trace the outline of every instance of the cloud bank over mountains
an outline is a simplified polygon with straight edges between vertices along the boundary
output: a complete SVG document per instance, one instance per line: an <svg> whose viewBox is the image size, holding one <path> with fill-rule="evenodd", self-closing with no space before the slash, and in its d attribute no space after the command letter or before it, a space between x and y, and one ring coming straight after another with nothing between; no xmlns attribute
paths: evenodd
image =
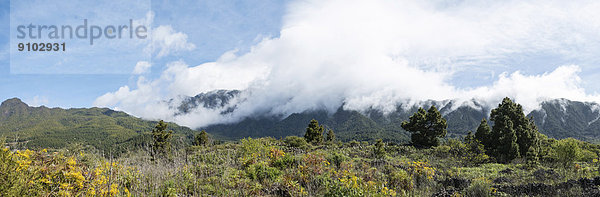
<svg viewBox="0 0 600 197"><path fill-rule="evenodd" d="M333 111L343 105L345 109L362 110L373 108L388 112L395 110L398 103L415 104L425 100L456 100L467 105L473 99L493 107L505 96L512 97L529 111L537 108L542 101L558 98L582 101L600 101L600 95L587 93L580 74L592 64L600 62L596 54L600 51L600 2L530 1L511 1L502 3L491 1L450 2L390 1L383 0L365 1L340 0L326 1L308 0L290 3L279 37L265 38L246 53L240 55L234 50L223 54L218 60L191 67L183 60L171 62L158 78L154 79L139 76L136 87L123 86L96 99L94 105L112 107L144 118L169 120L191 127L205 126L210 124L234 122L254 114L286 115L312 109L325 109ZM186 97L220 89L241 90L241 94L222 108L212 109L200 107L187 114L175 116L177 104ZM548 57L572 63L540 65L523 70L541 71L527 74L515 65L515 59L526 59L535 62ZM463 76L461 80L482 80L476 76L490 75L490 83L473 87L455 85L457 75ZM194 44L183 42L179 48L193 49ZM224 109L235 106L235 112L225 114L221 113ZM178 40L185 40L188 35L177 33ZM138 74L147 70L140 68Z"/></svg>

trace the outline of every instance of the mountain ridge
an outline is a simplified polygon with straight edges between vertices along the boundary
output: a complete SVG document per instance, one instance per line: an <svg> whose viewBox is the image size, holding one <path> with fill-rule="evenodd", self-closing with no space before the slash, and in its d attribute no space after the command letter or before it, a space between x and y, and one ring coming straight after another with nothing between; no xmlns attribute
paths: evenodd
<svg viewBox="0 0 600 197"><path fill-rule="evenodd" d="M488 117L490 112L495 106L488 106L482 102L472 99L467 101L445 100L441 101L429 100L419 102L413 105L398 104L393 112L384 113L380 110L371 108L363 111L344 109L343 104L333 113L321 109L309 110L284 116L258 114L244 118L236 123L215 124L198 128L206 130L210 133L230 139L236 139L246 137L262 137L266 136L283 137L290 135L302 135L307 124L313 118L333 129L341 140L373 140L378 136L384 140L404 143L408 141L410 134L400 127L401 122L408 119L419 107L428 108L432 105L436 105L448 123L448 137L460 137L466 135L468 131L475 131L481 120ZM600 141L600 105L593 102L583 102L564 99L551 99L540 103L540 107L525 114L534 120L540 131L548 136L561 139L571 137L588 141ZM240 92L236 90L236 94L227 94L227 90L220 90L201 94L202 96L191 97L187 102L204 103L210 103L208 94L229 95L233 97L238 96ZM227 102L220 101L221 106L226 106Z"/></svg>
<svg viewBox="0 0 600 197"><path fill-rule="evenodd" d="M68 109L56 108L49 108L44 106L36 107L31 107L17 98L12 98L0 103L0 136L6 137L8 142L28 147L61 148L73 144L88 145L105 152L122 152L127 149L145 145L151 141L149 133L156 124L156 121L151 121L131 116L127 113L106 108L72 108ZM174 130L175 135L182 138L185 142L190 142L196 132L189 128L180 126L174 123L169 123L169 129Z"/></svg>

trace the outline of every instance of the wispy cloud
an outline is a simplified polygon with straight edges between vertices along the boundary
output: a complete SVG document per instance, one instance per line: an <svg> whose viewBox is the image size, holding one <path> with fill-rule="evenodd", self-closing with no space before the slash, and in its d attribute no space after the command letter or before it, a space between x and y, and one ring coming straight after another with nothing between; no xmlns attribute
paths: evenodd
<svg viewBox="0 0 600 197"><path fill-rule="evenodd" d="M48 98L45 96L41 96L37 95L27 102L30 106L34 106L36 107L44 105L47 105L49 102Z"/></svg>
<svg viewBox="0 0 600 197"><path fill-rule="evenodd" d="M152 41L145 50L147 51L151 51L151 53L156 54L156 58L160 58L168 55L182 51L188 51L192 50L196 47L193 43L189 43L187 34L181 32L177 32L170 26L165 26L161 25L153 29L151 33L152 37Z"/></svg>
<svg viewBox="0 0 600 197"><path fill-rule="evenodd" d="M138 61L135 66L132 74L138 75L140 74L144 74L149 72L151 67L151 63L150 63L146 61Z"/></svg>

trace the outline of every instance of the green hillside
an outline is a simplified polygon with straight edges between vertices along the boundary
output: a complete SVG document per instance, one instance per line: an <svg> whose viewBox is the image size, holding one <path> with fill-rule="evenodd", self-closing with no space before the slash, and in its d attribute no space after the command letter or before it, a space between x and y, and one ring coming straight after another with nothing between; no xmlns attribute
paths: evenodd
<svg viewBox="0 0 600 197"><path fill-rule="evenodd" d="M102 151L117 153L143 145L150 140L148 134L156 124L156 121L147 121L131 116L126 113L105 108L84 108L68 109L40 107L31 107L16 98L4 101L0 106L0 136L6 137L8 142L21 147L33 147L56 148L66 147L70 144L90 145ZM169 128L186 143L190 141L195 131L170 122Z"/></svg>
<svg viewBox="0 0 600 197"><path fill-rule="evenodd" d="M324 111L309 111L301 113L294 113L283 119L260 117L249 117L238 123L234 124L222 124L209 126L203 129L216 136L220 136L225 139L239 139L247 137L272 137L279 138L292 135L300 136L303 135L306 129L306 122L310 122L311 119L315 119L327 126L327 128L334 129L337 138L343 141L349 141L353 140L362 141L372 141L379 138L391 142L403 143L408 142L409 138L408 133L401 129L397 121L387 122L382 124L356 111L351 111L340 109L334 114L329 114Z"/></svg>

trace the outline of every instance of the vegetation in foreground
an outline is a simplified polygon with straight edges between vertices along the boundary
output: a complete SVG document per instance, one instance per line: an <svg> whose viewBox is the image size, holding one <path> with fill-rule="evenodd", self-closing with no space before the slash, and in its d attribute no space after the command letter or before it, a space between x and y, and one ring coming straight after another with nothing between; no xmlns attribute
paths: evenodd
<svg viewBox="0 0 600 197"><path fill-rule="evenodd" d="M421 109L401 125L412 133L410 145L399 145L378 140L374 143L353 141L344 143L336 141L334 131L326 129L316 121L310 121L304 137L290 136L283 139L265 138L254 139L250 138L225 143L213 142L205 131L195 137L194 146L184 147L171 145L171 132L162 121L152 131L153 137L151 146L122 154L115 158L111 155L102 154L90 146L75 145L65 149L47 150L11 150L10 145L0 150L0 196L240 196L589 196L600 195L599 146L570 138L561 140L551 139L539 133L530 119L525 117L520 106L506 98L496 109L492 110L491 119L495 124L491 127L484 119L474 135L470 134L461 139L444 139L446 123L434 106L426 111Z"/></svg>
<svg viewBox="0 0 600 197"><path fill-rule="evenodd" d="M571 139L551 140L548 154L542 155L538 164L532 165L521 158L508 163L488 163L487 157L470 151L468 145L458 140L449 140L438 146L426 149L417 149L411 146L385 144L381 141L374 144L353 141L348 143L331 142L320 145L311 145L302 138L293 136L280 140L271 138L249 139L214 145L190 147L186 150L175 150L171 160L155 160L145 151L133 152L114 159L103 157L83 147L75 147L53 151L12 151L7 148L0 150L0 195L5 196L199 196L205 195L214 196L451 196L488 196L521 195L537 196L598 194L599 164L597 158L598 146Z"/></svg>

